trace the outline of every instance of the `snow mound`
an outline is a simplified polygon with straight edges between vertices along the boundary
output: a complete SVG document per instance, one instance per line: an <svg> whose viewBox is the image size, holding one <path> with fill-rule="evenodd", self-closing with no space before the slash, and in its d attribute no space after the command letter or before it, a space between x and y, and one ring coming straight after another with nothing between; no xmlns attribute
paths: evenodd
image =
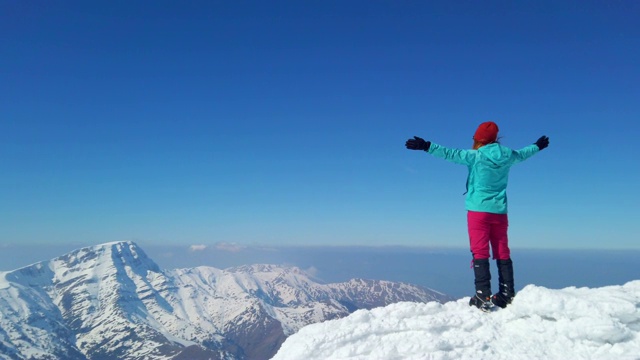
<svg viewBox="0 0 640 360"><path fill-rule="evenodd" d="M431 359L640 359L640 279L621 286L610 286L599 288L568 288L555 290L529 285L519 292L510 306L488 314L468 306L468 298L442 304L436 302L422 303L404 302L370 310L359 310L347 317L307 326L288 338L272 360L383 359L388 360Z"/></svg>

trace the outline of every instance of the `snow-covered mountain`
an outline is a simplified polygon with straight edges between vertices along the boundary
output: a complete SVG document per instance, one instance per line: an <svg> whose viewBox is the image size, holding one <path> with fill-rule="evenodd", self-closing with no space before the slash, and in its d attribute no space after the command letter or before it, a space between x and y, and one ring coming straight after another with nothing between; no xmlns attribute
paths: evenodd
<svg viewBox="0 0 640 360"><path fill-rule="evenodd" d="M447 301L449 297L435 291L407 284L369 280L356 280L334 284L321 284L298 268L272 265L250 265L222 270L208 267L162 271L134 242L115 242L77 250L55 259L8 272L0 272L0 359L266 359L272 357L286 338L308 324L344 317L358 309L369 309L401 301Z"/></svg>
<svg viewBox="0 0 640 360"><path fill-rule="evenodd" d="M510 306L487 314L468 306L469 297L443 304L432 302L428 303L402 302L370 310L359 310L345 318L309 325L287 339L272 360L446 360L460 359L525 360L541 359L556 360L576 359L611 360L640 360L640 279L622 285L593 288L569 288L553 290L538 286L528 285L518 293Z"/></svg>

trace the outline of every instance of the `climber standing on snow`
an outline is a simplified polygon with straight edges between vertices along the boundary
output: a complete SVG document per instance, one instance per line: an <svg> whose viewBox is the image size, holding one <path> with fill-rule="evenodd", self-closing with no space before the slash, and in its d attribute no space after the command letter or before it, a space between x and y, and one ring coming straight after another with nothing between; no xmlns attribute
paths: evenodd
<svg viewBox="0 0 640 360"><path fill-rule="evenodd" d="M469 304L486 311L493 305L504 308L510 303L515 295L513 271L513 264L511 259L507 233L508 226L506 189L510 167L519 162L524 161L549 145L549 137L541 136L535 143L519 150L513 150L498 143L498 126L490 121L479 125L473 137L474 142L472 150L447 148L416 136L406 141L406 148L412 150L423 150L433 155L458 164L466 165L468 169L466 200L468 230L475 278L475 296L471 297ZM495 295L491 295L491 279L489 259L491 248L498 270L499 290Z"/></svg>

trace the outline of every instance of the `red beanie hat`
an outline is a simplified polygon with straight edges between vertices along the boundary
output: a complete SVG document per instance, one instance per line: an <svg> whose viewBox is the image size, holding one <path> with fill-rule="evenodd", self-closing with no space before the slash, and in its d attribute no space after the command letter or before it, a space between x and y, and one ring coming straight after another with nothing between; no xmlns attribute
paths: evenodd
<svg viewBox="0 0 640 360"><path fill-rule="evenodd" d="M474 135L474 140L475 140L483 144L487 144L495 142L497 139L497 135L499 130L497 125L493 122L489 121L480 124L476 131Z"/></svg>

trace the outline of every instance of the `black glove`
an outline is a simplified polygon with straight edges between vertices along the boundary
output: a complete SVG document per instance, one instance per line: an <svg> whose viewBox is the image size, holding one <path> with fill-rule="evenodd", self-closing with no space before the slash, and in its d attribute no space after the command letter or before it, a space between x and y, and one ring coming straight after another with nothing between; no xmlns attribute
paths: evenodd
<svg viewBox="0 0 640 360"><path fill-rule="evenodd" d="M426 141L420 137L414 136L414 139L411 139L407 140L405 145L407 149L414 150L421 150L428 151L430 147L431 143L430 141Z"/></svg>
<svg viewBox="0 0 640 360"><path fill-rule="evenodd" d="M549 144L549 139L547 136L543 136L539 138L535 143L539 148L541 150L545 149Z"/></svg>

